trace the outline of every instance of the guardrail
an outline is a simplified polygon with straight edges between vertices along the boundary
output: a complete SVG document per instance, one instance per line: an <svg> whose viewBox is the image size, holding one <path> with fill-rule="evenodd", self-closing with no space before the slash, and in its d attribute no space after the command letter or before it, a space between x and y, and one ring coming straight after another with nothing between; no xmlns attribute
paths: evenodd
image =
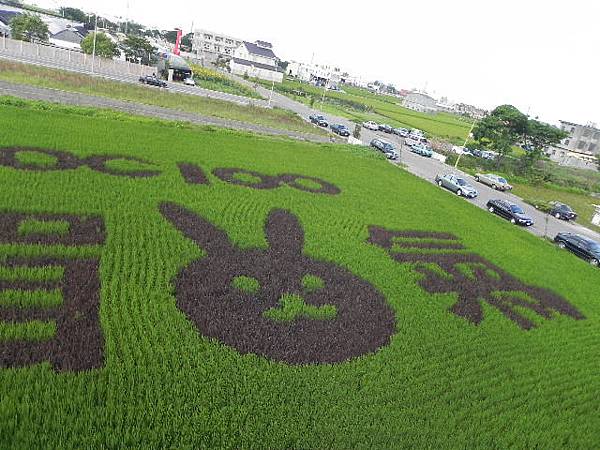
<svg viewBox="0 0 600 450"><path fill-rule="evenodd" d="M43 43L33 43L11 39L4 36L0 38L0 55L9 59L13 58L17 61L24 61L46 65L51 63L53 67L87 73L95 73L103 75L110 75L121 76L125 75L136 76L149 75L156 71L155 67L132 63L124 61L104 58L97 56L93 57L80 51L61 48Z"/></svg>

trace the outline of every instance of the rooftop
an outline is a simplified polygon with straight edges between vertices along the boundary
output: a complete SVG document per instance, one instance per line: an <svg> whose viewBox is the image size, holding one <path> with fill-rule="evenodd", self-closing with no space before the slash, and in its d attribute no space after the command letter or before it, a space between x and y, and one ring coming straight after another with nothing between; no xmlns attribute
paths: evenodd
<svg viewBox="0 0 600 450"><path fill-rule="evenodd" d="M257 43L251 43L244 40L244 44L250 53L256 55L268 58L276 59L277 58L271 48L266 48L256 44ZM260 40L256 42L261 42Z"/></svg>

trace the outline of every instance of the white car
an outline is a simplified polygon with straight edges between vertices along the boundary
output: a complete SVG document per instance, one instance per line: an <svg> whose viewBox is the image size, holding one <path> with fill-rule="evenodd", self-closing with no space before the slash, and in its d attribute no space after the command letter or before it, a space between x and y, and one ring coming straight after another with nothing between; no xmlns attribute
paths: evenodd
<svg viewBox="0 0 600 450"><path fill-rule="evenodd" d="M188 86L196 86L195 80L194 79L190 77L183 80L184 84Z"/></svg>
<svg viewBox="0 0 600 450"><path fill-rule="evenodd" d="M420 140L417 138L411 135L410 135L404 139L404 144L409 147L411 147L420 143Z"/></svg>
<svg viewBox="0 0 600 450"><path fill-rule="evenodd" d="M370 130L377 131L379 130L379 128L378 124L372 121L367 121L369 122L363 122L362 126Z"/></svg>

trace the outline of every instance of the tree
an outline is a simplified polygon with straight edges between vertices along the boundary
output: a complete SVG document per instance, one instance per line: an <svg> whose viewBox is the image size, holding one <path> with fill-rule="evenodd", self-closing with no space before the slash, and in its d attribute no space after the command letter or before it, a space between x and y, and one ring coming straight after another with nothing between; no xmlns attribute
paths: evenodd
<svg viewBox="0 0 600 450"><path fill-rule="evenodd" d="M287 61L278 60L278 68L280 69L285 73L289 64L289 62Z"/></svg>
<svg viewBox="0 0 600 450"><path fill-rule="evenodd" d="M46 23L45 24L37 14L23 13L13 18L10 23L11 30L11 34L14 39L33 42L35 40L44 41L48 41L49 35L49 29Z"/></svg>
<svg viewBox="0 0 600 450"><path fill-rule="evenodd" d="M502 158L512 152L512 147L519 142L524 143L529 149L521 158L521 169L528 172L542 156L545 148L559 142L566 137L566 133L557 128L534 119L530 119L512 105L502 105L493 110L490 115L481 120L474 129L473 135L478 144L496 152L500 155L497 159L498 166Z"/></svg>
<svg viewBox="0 0 600 450"><path fill-rule="evenodd" d="M568 133L548 124L539 121L535 119L532 119L527 121L527 127L523 139L524 144L530 149L521 157L522 168L527 171L530 171L536 162L542 158L544 149L551 145L555 145L568 136Z"/></svg>
<svg viewBox="0 0 600 450"><path fill-rule="evenodd" d="M77 8L67 7L61 7L59 10L60 15L67 19L77 22L84 23L84 24L88 22L88 15L83 11Z"/></svg>
<svg viewBox="0 0 600 450"><path fill-rule="evenodd" d="M497 164L499 165L502 158L512 152L512 146L522 139L526 132L528 120L527 116L511 105L502 105L493 110L490 115L481 120L473 130L474 139L482 146L498 153Z"/></svg>
<svg viewBox="0 0 600 450"><path fill-rule="evenodd" d="M106 58L112 58L115 56L119 56L120 52L116 44L104 33L98 33L96 39L96 46L95 51L98 56ZM93 54L94 40L94 33L90 33L81 41L81 47L84 53L89 54Z"/></svg>
<svg viewBox="0 0 600 450"><path fill-rule="evenodd" d="M128 35L121 45L127 59L134 62L140 62L143 64L151 64L154 60L154 55L155 49L145 37Z"/></svg>

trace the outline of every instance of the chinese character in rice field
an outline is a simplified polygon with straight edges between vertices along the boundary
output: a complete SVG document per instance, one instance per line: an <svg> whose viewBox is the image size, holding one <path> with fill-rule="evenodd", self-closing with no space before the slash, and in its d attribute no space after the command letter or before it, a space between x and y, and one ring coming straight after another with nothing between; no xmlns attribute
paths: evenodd
<svg viewBox="0 0 600 450"><path fill-rule="evenodd" d="M207 254L181 270L174 280L176 303L203 336L216 339L244 354L252 353L290 364L335 363L375 351L388 344L395 330L395 316L382 295L371 285L345 269L329 262L318 261L303 254L304 232L297 218L289 212L277 209L270 213L265 224L265 232L268 245L266 249L240 249L233 245L225 233L193 212L173 203L165 203L160 206L161 214L185 236L194 242Z"/></svg>
<svg viewBox="0 0 600 450"><path fill-rule="evenodd" d="M421 287L431 294L444 293L455 293L458 301L449 309L453 314L462 317L475 324L479 324L483 319L483 312L481 302L485 301L523 329L532 329L537 325L522 311L528 311L544 319L551 319L556 312L578 320L585 319L583 315L562 297L547 289L527 285L478 255L466 252L464 247L455 236L447 233L412 231L392 231L371 225L369 242L386 249L395 261L413 265L416 271L424 276L420 279Z"/></svg>
<svg viewBox="0 0 600 450"><path fill-rule="evenodd" d="M101 367L103 360L103 338L99 320L99 297L100 293L99 260L93 257L75 258L48 256L12 257L0 260L0 367L21 367L48 361L56 371L83 371ZM84 218L70 215L3 213L0 217L0 244L35 245L51 246L56 245L74 247L101 245L106 240L103 220L95 216Z"/></svg>

